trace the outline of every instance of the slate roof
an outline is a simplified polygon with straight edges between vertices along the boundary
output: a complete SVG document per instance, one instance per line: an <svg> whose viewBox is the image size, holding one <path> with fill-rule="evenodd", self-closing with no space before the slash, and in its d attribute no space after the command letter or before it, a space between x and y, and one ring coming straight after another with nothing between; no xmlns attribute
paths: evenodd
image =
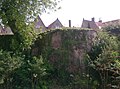
<svg viewBox="0 0 120 89"><path fill-rule="evenodd" d="M35 21L35 32L39 33L40 31L41 33L40 27L42 30L43 33L46 29L46 27L43 22L41 18L39 17L41 16L37 16L36 20Z"/></svg>
<svg viewBox="0 0 120 89"><path fill-rule="evenodd" d="M47 29L51 29L62 28L63 26L59 19L57 18L56 20L47 27Z"/></svg>

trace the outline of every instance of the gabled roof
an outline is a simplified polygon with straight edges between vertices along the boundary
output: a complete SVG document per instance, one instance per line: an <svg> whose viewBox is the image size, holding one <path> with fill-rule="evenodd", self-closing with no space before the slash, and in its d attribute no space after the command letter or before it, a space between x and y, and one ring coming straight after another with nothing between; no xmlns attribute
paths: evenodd
<svg viewBox="0 0 120 89"><path fill-rule="evenodd" d="M13 35L13 33L10 27L4 27L4 31L5 30L7 35Z"/></svg>
<svg viewBox="0 0 120 89"><path fill-rule="evenodd" d="M9 28L11 27L4 27L4 29L1 25L0 27L0 35L13 35L13 33L11 29Z"/></svg>
<svg viewBox="0 0 120 89"><path fill-rule="evenodd" d="M63 26L61 22L60 22L58 18L57 19L47 27L49 28L47 29L51 29L62 28Z"/></svg>
<svg viewBox="0 0 120 89"><path fill-rule="evenodd" d="M36 27L35 32L40 32L41 31L40 29L41 27L42 31L45 31L46 29L46 27L43 22L41 18L39 17L41 16L37 16L37 19L35 21L35 29Z"/></svg>
<svg viewBox="0 0 120 89"><path fill-rule="evenodd" d="M86 20L83 19L82 25L81 28L86 28L95 29L99 29L99 26L95 23L97 22Z"/></svg>

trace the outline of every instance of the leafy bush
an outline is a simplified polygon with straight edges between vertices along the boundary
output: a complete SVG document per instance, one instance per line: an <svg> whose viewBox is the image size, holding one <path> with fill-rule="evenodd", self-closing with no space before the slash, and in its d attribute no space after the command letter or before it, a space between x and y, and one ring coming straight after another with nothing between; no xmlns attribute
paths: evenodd
<svg viewBox="0 0 120 89"><path fill-rule="evenodd" d="M120 62L119 57L119 42L116 37L106 33L107 32L100 32L102 33L98 33L98 37L92 49L88 54L90 58L89 59L89 64L90 68L98 73L98 76L96 76L96 80L98 80L99 81L100 89L102 88L103 89L110 88L114 89L118 89L119 87L119 79L116 78L120 76L120 70L119 72L120 67L118 66ZM90 73L92 74L92 70ZM94 72L93 75L91 76L94 76Z"/></svg>

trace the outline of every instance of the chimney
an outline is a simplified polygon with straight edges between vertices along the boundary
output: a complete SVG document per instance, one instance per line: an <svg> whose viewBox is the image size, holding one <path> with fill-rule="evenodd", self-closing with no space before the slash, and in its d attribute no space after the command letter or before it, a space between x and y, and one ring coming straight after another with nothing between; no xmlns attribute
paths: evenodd
<svg viewBox="0 0 120 89"><path fill-rule="evenodd" d="M84 22L84 17L83 20Z"/></svg>
<svg viewBox="0 0 120 89"><path fill-rule="evenodd" d="M102 21L99 17L99 22L103 23L102 22Z"/></svg>
<svg viewBox="0 0 120 89"><path fill-rule="evenodd" d="M69 20L69 27L71 27L71 20Z"/></svg>
<svg viewBox="0 0 120 89"><path fill-rule="evenodd" d="M93 18L95 17L91 18L92 21L95 22L95 18Z"/></svg>

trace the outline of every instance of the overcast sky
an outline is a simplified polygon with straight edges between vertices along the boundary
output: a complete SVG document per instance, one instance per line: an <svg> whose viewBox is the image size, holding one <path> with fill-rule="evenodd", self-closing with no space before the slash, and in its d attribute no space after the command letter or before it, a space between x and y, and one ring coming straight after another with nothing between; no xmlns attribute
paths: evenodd
<svg viewBox="0 0 120 89"><path fill-rule="evenodd" d="M60 4L59 4L61 7L61 9L55 12L51 12L50 14L45 14L45 13L41 15L41 18L47 27L50 23L51 23L58 18L59 18L59 19L64 26L68 26L68 20L71 20L72 24L72 26L75 26L80 27L81 25L81 21L82 23L83 18L89 20L91 20L92 17L95 17L95 21L98 21L99 19L99 18L103 20L103 22L117 19L120 19L120 0L62 0Z"/></svg>

